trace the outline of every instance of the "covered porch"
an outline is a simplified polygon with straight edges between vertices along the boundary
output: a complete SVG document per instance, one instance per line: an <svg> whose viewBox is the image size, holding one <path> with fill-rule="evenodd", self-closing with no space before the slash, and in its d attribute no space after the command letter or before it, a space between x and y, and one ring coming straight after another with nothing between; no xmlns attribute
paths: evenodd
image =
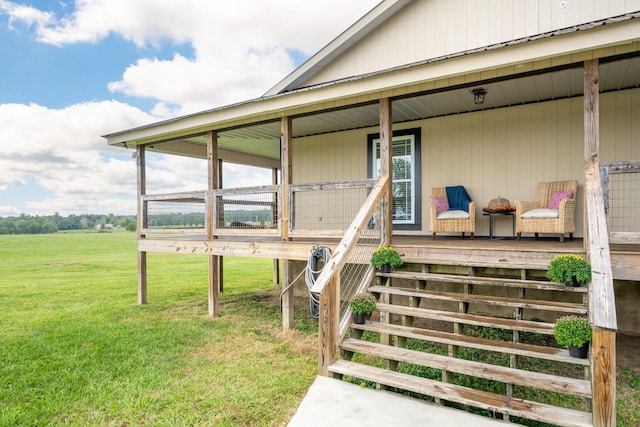
<svg viewBox="0 0 640 427"><path fill-rule="evenodd" d="M513 65L497 57L498 69L478 69L463 57L455 59L458 71L431 79L417 78L420 66L342 82L345 86L328 85L313 92L303 90L182 119L179 131L171 122L164 124L166 133L145 128L110 136L110 143L136 147L138 163L139 303L146 303L146 257L148 252L196 253L209 255L209 314L218 315L217 296L223 285L222 257L239 255L278 259L282 261L284 327L292 327L293 317L290 285L293 279L293 261L305 261L314 247L328 245L333 253L310 290L320 298L319 372L324 376L337 371L338 348L350 325L348 303L349 296L368 288L377 275L369 263L371 253L379 246L392 244L400 249L409 264L520 270L525 281L530 271L541 272L556 253L578 253L591 259L594 279L589 288L588 314L594 329L593 386L582 394L593 399L594 425L611 425L616 388L612 385L617 324L613 279L638 281L638 257L634 245L640 241L632 219L622 213L620 250L610 247L607 220L615 210L626 211L628 205L605 204L600 175L601 158L635 174L633 141L616 133L619 128L636 129L631 108L617 109L617 104L636 105L640 100L638 74L640 60L635 47L624 53L612 48L593 60L594 53L561 56L552 62L539 58ZM463 184L481 205L498 194L514 200L531 198L536 182L577 178L576 240L560 243L554 239L488 240L488 222L478 222L478 238L469 241L448 236L431 239L426 207L430 187ZM147 194L145 163L147 150L206 159L208 184L206 190L159 194ZM224 160L272 169L272 185L240 189L222 189L221 164ZM168 211L153 206L186 206L202 214L197 227L167 227L153 222ZM410 165L406 191L395 192L395 136L410 142ZM253 222L231 217L242 209L256 212ZM488 98L477 104L471 95L475 87L483 87ZM495 234L509 236L510 224L500 224ZM603 127L607 138L600 138L600 116L613 127ZM377 89L366 89L364 81L375 81ZM257 211L268 213L258 220Z"/></svg>

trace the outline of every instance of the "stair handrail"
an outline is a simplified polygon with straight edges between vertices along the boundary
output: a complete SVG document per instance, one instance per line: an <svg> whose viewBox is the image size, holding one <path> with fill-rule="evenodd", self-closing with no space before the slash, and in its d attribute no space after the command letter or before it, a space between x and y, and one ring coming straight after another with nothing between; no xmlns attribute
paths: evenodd
<svg viewBox="0 0 640 427"><path fill-rule="evenodd" d="M588 254L592 271L592 280L590 289L589 308L590 323L596 328L613 331L617 330L616 308L608 233L604 208L603 193L598 169L586 173L585 187L588 225Z"/></svg>
<svg viewBox="0 0 640 427"><path fill-rule="evenodd" d="M607 225L599 162L599 66L598 59L584 61L584 121L585 149L584 153L585 193L587 214L588 252L592 270L592 280L589 291L589 319L593 329L591 360L591 371L593 411L593 425L597 427L612 426L616 425L616 339L617 323L614 287Z"/></svg>
<svg viewBox="0 0 640 427"><path fill-rule="evenodd" d="M336 354L340 333L339 288L340 272L349 258L350 252L356 245L362 231L367 225L372 214L386 200L385 196L389 193L390 180L389 176L382 176L373 187L370 193L344 234L340 242L336 247L310 291L320 295L319 304L319 350L318 355L319 375L328 376L328 366L337 359ZM381 220L381 234L380 244L388 240L386 234L392 231L385 228L384 208Z"/></svg>

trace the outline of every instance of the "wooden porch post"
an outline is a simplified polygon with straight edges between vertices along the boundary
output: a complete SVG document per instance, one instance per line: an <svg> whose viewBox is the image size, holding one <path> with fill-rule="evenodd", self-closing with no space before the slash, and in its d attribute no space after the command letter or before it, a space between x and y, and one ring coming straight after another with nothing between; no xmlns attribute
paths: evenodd
<svg viewBox="0 0 640 427"><path fill-rule="evenodd" d="M384 98L380 100L380 118L380 175L392 177L393 166L392 163L392 141L393 137L392 130L392 107L390 98ZM391 242L392 230L392 181L391 181L385 198L387 202L384 206L385 208L385 219L383 225L383 236L384 244L388 246Z"/></svg>
<svg viewBox="0 0 640 427"><path fill-rule="evenodd" d="M223 293L224 289L224 257L219 255L218 260L218 289L219 293ZM217 164L218 182L217 186L219 189L223 187L223 160L218 158ZM217 236L212 236L212 238L217 239Z"/></svg>
<svg viewBox="0 0 640 427"><path fill-rule="evenodd" d="M590 303L589 311L591 323L594 327L592 355L593 425L597 427L614 427L616 422L616 336L617 324L613 283L607 226L599 170L599 60L590 60L584 62L584 92L585 186L588 227L588 252L592 267L592 280L589 297Z"/></svg>
<svg viewBox="0 0 640 427"><path fill-rule="evenodd" d="M280 284L280 276L279 259L273 259L273 280L274 284ZM272 168L272 185L278 185L278 168ZM277 208L272 207L272 220L277 217Z"/></svg>
<svg viewBox="0 0 640 427"><path fill-rule="evenodd" d="M209 131L207 137L207 168L208 172L207 211L207 239L212 241L215 237L213 233L215 219L213 215L214 207L213 190L218 189L220 184L220 165L218 155L217 132L213 131ZM214 317L219 315L219 291L221 278L220 271L220 257L215 255L209 255L208 260L208 312L210 317Z"/></svg>
<svg viewBox="0 0 640 427"><path fill-rule="evenodd" d="M319 303L319 310L320 314L319 321L319 358L318 362L319 366L319 374L325 376L329 375L328 367L337 360L337 340L339 329L339 308L338 301L340 293L340 274L336 273L321 292Z"/></svg>
<svg viewBox="0 0 640 427"><path fill-rule="evenodd" d="M281 216L280 227L281 238L284 242L290 240L289 235L290 216L289 193L289 188L292 181L292 119L289 117L283 117L281 123L281 196L280 205L281 207L280 218ZM283 289L288 289L282 293L282 315L283 329L292 329L294 326L293 288L288 288L292 280L291 260L283 260L283 278L282 283Z"/></svg>
<svg viewBox="0 0 640 427"><path fill-rule="evenodd" d="M137 161L137 191L138 195L137 204L137 239L139 240L145 236L141 231L147 227L147 202L143 200L142 196L146 195L146 174L145 145L138 145L136 149L137 153L136 157ZM147 253L143 251L138 251L138 304L147 304Z"/></svg>

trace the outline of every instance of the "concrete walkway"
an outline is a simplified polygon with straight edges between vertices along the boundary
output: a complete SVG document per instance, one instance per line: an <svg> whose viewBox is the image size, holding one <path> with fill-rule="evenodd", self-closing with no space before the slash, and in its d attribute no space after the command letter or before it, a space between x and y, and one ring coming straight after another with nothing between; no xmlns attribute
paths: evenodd
<svg viewBox="0 0 640 427"><path fill-rule="evenodd" d="M289 423L288 427L352 427L367 426L404 427L408 426L479 427L491 427L513 425L508 423L472 414L462 411L419 401L393 393L365 388L343 381L326 377L318 376L310 388L295 414Z"/></svg>

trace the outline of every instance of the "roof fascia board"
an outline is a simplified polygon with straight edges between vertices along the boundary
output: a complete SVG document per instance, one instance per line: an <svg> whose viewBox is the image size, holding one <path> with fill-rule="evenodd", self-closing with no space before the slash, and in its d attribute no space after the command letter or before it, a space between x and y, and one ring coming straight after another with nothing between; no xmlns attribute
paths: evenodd
<svg viewBox="0 0 640 427"><path fill-rule="evenodd" d="M408 93L403 87L413 87L440 80L542 60L580 54L580 61L597 57L593 50L640 41L640 19L633 19L613 25L605 25L588 30L569 33L505 47L414 66L409 66L390 72L381 72L373 75L296 91L281 95L259 99L245 103L112 134L104 136L111 146L130 142L134 145L155 142L172 137L186 136L213 129L220 129L240 124L248 124L262 120L277 120L281 117L296 114L306 108L306 112L326 110L329 105L346 106L368 100L404 95Z"/></svg>
<svg viewBox="0 0 640 427"><path fill-rule="evenodd" d="M328 64L347 50L413 0L385 0L380 3L364 16L300 66L275 86L265 93L265 96L273 95L295 89L300 83L309 79Z"/></svg>

